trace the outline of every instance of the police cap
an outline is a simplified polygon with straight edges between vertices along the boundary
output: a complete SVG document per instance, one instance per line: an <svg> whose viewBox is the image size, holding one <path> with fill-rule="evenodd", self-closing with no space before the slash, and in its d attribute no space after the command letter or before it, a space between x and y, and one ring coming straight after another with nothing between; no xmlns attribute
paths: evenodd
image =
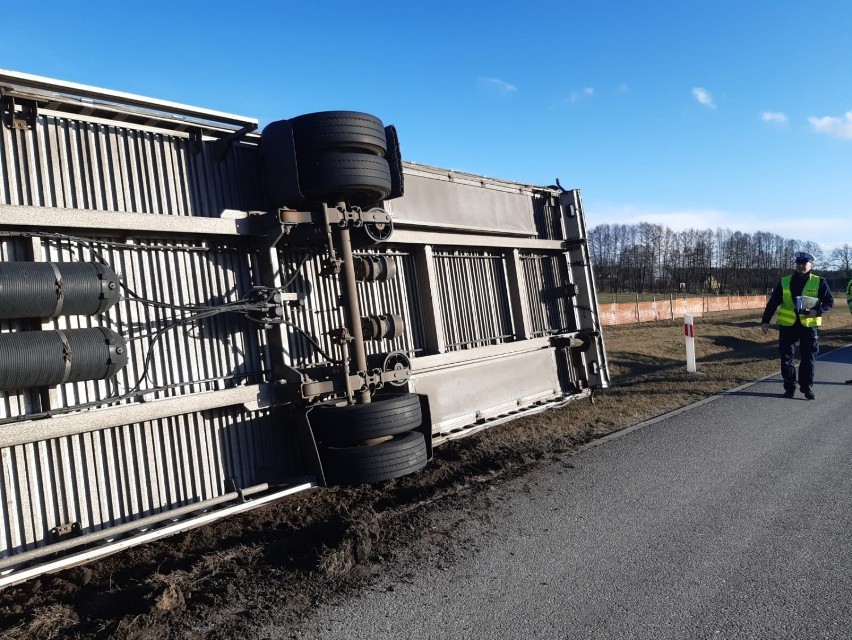
<svg viewBox="0 0 852 640"><path fill-rule="evenodd" d="M814 263L814 257L811 253L800 251L795 253L795 262L807 262Z"/></svg>

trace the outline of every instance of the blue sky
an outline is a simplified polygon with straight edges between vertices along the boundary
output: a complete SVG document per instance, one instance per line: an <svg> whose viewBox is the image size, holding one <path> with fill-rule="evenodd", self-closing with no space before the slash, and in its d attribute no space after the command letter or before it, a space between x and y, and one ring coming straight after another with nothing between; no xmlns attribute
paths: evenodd
<svg viewBox="0 0 852 640"><path fill-rule="evenodd" d="M723 227L748 232L760 230L819 243L827 250L852 240L852 97L852 1L679 1L375 2L218 2L76 3L44 0L7 18L0 29L0 67L254 117L264 123L312 111L346 109L367 111L398 127L404 159L532 184L561 184L582 189L589 227L604 223L658 222L674 229Z"/></svg>

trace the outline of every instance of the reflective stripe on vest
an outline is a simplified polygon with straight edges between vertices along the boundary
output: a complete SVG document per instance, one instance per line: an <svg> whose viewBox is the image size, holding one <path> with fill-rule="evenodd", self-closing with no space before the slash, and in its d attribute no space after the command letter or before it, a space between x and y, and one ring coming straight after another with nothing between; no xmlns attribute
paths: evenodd
<svg viewBox="0 0 852 640"><path fill-rule="evenodd" d="M793 299L790 290L790 284L792 276L788 275L781 278L781 283L783 294L782 303L778 311L778 324L782 326L790 326L794 325L797 316ZM802 296L814 297L818 297L818 293L820 277L811 273L802 292ZM803 314L799 318L802 326L809 327L816 327L821 326L821 316L810 318Z"/></svg>

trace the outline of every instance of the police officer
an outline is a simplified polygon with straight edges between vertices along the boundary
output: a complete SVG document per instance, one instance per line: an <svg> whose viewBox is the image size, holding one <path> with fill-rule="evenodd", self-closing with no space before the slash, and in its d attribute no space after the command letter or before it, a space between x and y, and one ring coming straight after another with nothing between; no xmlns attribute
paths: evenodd
<svg viewBox="0 0 852 640"><path fill-rule="evenodd" d="M815 400L815 395L812 388L814 376L815 358L819 351L817 328L821 325L822 315L832 309L834 302L831 292L825 280L811 272L814 259L812 254L798 251L795 255L795 267L792 274L783 277L773 290L762 316L762 332L767 333L769 329L769 321L778 308L779 342L779 351L781 358L781 372L784 384L784 397L793 398L796 387L796 368L794 362L794 345L799 343L800 363L798 374L799 388L808 400Z"/></svg>
<svg viewBox="0 0 852 640"><path fill-rule="evenodd" d="M847 302L850 313L852 313L852 279L850 279L847 285L846 292ZM846 384L852 384L852 379L846 381Z"/></svg>

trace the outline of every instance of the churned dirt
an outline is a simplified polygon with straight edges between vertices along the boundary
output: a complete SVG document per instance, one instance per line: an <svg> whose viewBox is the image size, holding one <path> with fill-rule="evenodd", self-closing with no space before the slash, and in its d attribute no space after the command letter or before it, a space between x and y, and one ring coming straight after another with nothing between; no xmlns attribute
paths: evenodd
<svg viewBox="0 0 852 640"><path fill-rule="evenodd" d="M595 395L595 404L584 398L561 408L522 418L437 447L434 460L419 474L373 486L313 489L252 512L0 591L0 639L72 638L298 638L300 625L311 616L317 605L365 587L388 570L426 562L447 564L474 545L469 527L447 513L462 513L486 519L495 487L540 465L559 460L583 443L777 371L776 333L761 334L757 311L717 313L695 320L699 376L685 372L683 329L679 321L614 327L604 331L613 386ZM852 343L852 317L841 308L829 316L821 332L822 352ZM275 637L263 630L277 628Z"/></svg>

